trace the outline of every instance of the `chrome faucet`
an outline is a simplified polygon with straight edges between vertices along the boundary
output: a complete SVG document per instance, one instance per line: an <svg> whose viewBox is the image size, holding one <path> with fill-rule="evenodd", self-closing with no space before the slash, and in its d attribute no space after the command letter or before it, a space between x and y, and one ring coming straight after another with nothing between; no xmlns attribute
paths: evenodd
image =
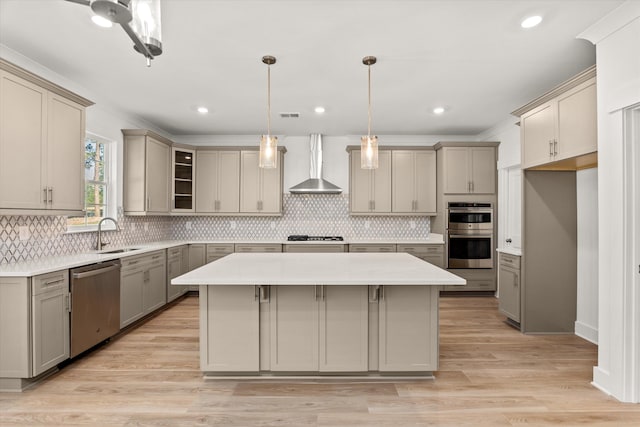
<svg viewBox="0 0 640 427"><path fill-rule="evenodd" d="M98 224L97 237L97 243L96 248L98 251L102 250L103 246L109 244L109 242L102 242L102 225L104 221L108 220L112 221L115 225L117 230L120 231L119 226L117 222L114 218L108 217L104 217L104 218L100 220Z"/></svg>

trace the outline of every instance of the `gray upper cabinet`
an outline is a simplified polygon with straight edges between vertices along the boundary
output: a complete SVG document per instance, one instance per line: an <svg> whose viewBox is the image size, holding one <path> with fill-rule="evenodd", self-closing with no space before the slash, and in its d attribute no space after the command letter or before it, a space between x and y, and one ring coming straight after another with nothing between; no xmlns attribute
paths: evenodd
<svg viewBox="0 0 640 427"><path fill-rule="evenodd" d="M576 170L597 165L597 149L596 72L594 66L575 76L554 89L512 113L520 117L522 153L522 169Z"/></svg>
<svg viewBox="0 0 640 427"><path fill-rule="evenodd" d="M198 150L196 160L196 213L238 213L240 208L240 183L240 152L236 150Z"/></svg>
<svg viewBox="0 0 640 427"><path fill-rule="evenodd" d="M443 180L443 190L444 194L496 194L496 180L497 168L496 149L492 146L487 147L483 146L472 147L468 146L445 146L441 148L442 152ZM478 145L481 143L467 143L474 145Z"/></svg>
<svg viewBox="0 0 640 427"><path fill-rule="evenodd" d="M83 169L84 165L85 107L93 104L89 101L80 97L5 61L0 60L0 214L82 214L84 203Z"/></svg>
<svg viewBox="0 0 640 427"><path fill-rule="evenodd" d="M250 151L244 149L241 153L240 206L240 212L249 214L282 215L282 209L283 151L280 150L276 168L272 169L264 169L259 167L259 151L254 150Z"/></svg>
<svg viewBox="0 0 640 427"><path fill-rule="evenodd" d="M124 212L128 215L168 215L171 209L170 203L171 185L171 141L148 130L123 129L124 141Z"/></svg>
<svg viewBox="0 0 640 427"><path fill-rule="evenodd" d="M360 163L360 150L352 150L350 153L350 209L352 214L366 214L387 213L391 213L391 151L385 150L379 150L379 168L371 170L367 169L362 169Z"/></svg>
<svg viewBox="0 0 640 427"><path fill-rule="evenodd" d="M424 214L435 215L437 210L436 203L436 156L435 151L417 150L392 150L392 212L397 213Z"/></svg>

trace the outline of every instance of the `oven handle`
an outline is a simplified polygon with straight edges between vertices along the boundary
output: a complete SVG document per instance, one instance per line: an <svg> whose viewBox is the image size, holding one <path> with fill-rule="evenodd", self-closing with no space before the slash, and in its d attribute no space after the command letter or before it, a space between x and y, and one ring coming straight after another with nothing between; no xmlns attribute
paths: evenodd
<svg viewBox="0 0 640 427"><path fill-rule="evenodd" d="M450 208L448 209L449 213L474 213L472 214L479 213L492 213L493 209L488 208L476 209L478 210L460 209Z"/></svg>
<svg viewBox="0 0 640 427"><path fill-rule="evenodd" d="M484 238L493 238L492 234L449 234L448 237L451 238L479 238L477 237Z"/></svg>

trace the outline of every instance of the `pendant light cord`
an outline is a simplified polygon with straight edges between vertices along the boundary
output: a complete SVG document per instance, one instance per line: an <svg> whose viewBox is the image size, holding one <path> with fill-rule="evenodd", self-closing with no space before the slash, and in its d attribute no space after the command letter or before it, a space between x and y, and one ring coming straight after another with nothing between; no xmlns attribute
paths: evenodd
<svg viewBox="0 0 640 427"><path fill-rule="evenodd" d="M372 140L371 139L371 134L370 130L371 126L371 67L372 66L368 65L368 141Z"/></svg>
<svg viewBox="0 0 640 427"><path fill-rule="evenodd" d="M270 100L270 64L268 64L268 92L267 97L268 103L267 107L268 121L268 131L267 136L270 140L271 137L270 132L270 119L271 115Z"/></svg>

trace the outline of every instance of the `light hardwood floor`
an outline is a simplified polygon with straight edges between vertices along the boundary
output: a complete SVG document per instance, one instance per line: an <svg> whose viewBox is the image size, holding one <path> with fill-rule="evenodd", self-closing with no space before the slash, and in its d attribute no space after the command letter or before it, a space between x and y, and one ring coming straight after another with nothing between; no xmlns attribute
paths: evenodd
<svg viewBox="0 0 640 427"><path fill-rule="evenodd" d="M640 405L619 403L591 386L591 373L597 357L596 346L574 336L526 336L507 326L497 311L497 300L487 297L441 297L441 367L434 380L368 381L323 380L319 381L262 381L203 380L199 370L197 297L187 297L135 329L71 364L39 385L22 393L0 393L0 426L26 425L159 426L436 426L640 426Z"/></svg>

